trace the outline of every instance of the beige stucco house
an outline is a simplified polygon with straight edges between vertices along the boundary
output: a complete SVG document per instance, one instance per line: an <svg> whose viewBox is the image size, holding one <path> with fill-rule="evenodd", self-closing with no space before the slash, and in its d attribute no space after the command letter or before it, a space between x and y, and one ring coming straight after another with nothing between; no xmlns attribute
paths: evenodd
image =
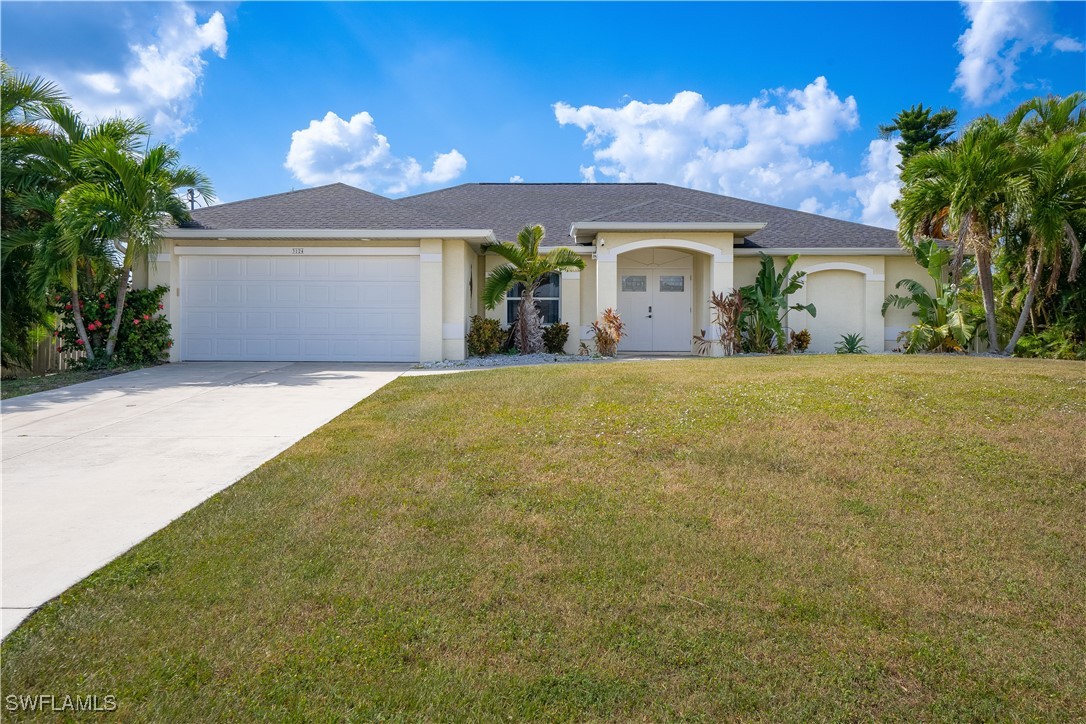
<svg viewBox="0 0 1086 724"><path fill-rule="evenodd" d="M513 302L488 312L481 304L482 280L502 260L485 252L487 243L514 238L523 225L541 223L546 229L545 245L566 246L583 255L585 270L557 275L536 294L547 322L568 321L571 333L567 351L574 353L590 336L588 327L608 306L617 309L630 330L619 351L663 353L690 352L693 336L709 326L708 296L753 282L760 252L779 259L800 253L795 269L808 271L806 286L791 301L816 304L817 318L792 311L786 323L794 329L810 329L813 351L830 352L843 333L861 333L871 349L889 349L911 320L908 312L892 310L883 318L880 305L899 279L923 275L891 231L664 184L470 184L394 200L339 183L195 210L192 224L170 231L159 253L135 276L138 284L170 286L165 312L174 330L171 360L422 361L465 358L469 318L480 312L510 323Z"/></svg>

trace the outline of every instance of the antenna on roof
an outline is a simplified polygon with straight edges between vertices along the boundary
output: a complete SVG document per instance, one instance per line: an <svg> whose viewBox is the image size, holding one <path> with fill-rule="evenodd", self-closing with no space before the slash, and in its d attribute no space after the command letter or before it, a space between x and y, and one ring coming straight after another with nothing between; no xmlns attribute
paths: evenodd
<svg viewBox="0 0 1086 724"><path fill-rule="evenodd" d="M191 188L187 190L187 197L190 207L190 211L195 209L196 203L195 189Z"/></svg>

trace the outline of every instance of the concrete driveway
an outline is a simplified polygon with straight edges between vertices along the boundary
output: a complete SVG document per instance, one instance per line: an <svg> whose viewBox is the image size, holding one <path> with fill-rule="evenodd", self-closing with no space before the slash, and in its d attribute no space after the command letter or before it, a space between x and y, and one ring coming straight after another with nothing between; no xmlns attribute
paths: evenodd
<svg viewBox="0 0 1086 724"><path fill-rule="evenodd" d="M195 506L226 487L403 373L410 365L343 363L172 363L2 402L2 635L6 636L32 611Z"/></svg>

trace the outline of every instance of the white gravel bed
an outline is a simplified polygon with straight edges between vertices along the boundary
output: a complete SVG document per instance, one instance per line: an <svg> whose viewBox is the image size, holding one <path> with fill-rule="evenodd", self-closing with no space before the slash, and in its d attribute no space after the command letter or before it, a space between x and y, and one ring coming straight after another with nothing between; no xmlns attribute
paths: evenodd
<svg viewBox="0 0 1086 724"><path fill-rule="evenodd" d="M468 369L547 364L563 363L596 362L606 361L608 358L597 356L539 353L528 355L509 355L501 354L484 357L472 357L465 360L446 360L439 362L431 362L418 365L414 369Z"/></svg>

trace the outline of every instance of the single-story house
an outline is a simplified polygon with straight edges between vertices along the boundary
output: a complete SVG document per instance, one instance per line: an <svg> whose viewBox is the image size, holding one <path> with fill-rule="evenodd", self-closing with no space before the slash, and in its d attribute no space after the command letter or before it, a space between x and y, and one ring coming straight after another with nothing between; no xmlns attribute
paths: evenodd
<svg viewBox="0 0 1086 724"><path fill-rule="evenodd" d="M170 286L165 312L174 330L171 360L422 361L464 358L471 315L486 314L509 324L516 299L488 312L480 302L484 276L503 260L484 251L488 243L513 239L526 224L543 224L546 246L566 246L583 255L585 270L557 274L539 289L538 300L546 322L567 321L571 329L567 352L574 353L592 337L588 326L608 308L616 308L630 330L619 351L655 353L690 353L693 335L710 328L710 291L724 292L753 282L762 252L778 259L800 253L795 269L807 271L806 285L790 302L816 305L817 317L790 311L787 325L812 332L812 351L829 352L844 333L860 333L871 349L893 348L898 333L913 321L906 310L879 313L884 299L900 278L924 278L911 256L901 249L893 231L665 184L477 183L392 200L340 183L197 209L191 224L168 231L161 249L135 276L135 284Z"/></svg>

